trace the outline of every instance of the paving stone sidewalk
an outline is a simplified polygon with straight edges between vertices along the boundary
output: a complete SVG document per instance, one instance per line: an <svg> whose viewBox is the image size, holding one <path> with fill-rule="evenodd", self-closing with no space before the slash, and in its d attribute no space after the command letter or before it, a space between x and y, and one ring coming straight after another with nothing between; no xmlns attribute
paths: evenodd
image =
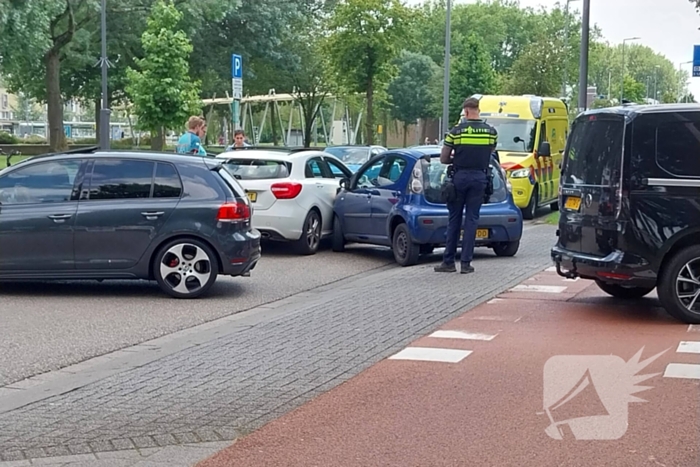
<svg viewBox="0 0 700 467"><path fill-rule="evenodd" d="M517 256L513 258L497 258L489 251L479 255L475 263L478 272L472 275L438 274L432 271L433 263L385 271L347 280L315 290L304 302L291 305L280 314L205 343L71 391L0 415L0 462L74 455L88 455L98 459L101 453L130 450L135 451L198 443L231 441L254 430L354 376L434 328L519 282L551 264L549 251L555 239L553 226L539 225L527 230Z"/></svg>

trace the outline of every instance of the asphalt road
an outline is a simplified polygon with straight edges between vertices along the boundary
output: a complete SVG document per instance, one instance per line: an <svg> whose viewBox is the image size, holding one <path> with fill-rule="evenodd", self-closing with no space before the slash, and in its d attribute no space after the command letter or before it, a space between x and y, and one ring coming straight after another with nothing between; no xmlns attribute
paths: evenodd
<svg viewBox="0 0 700 467"><path fill-rule="evenodd" d="M139 281L0 283L0 387L40 374L58 369L159 337L341 280L351 276L384 267L397 267L390 249L365 245L349 246L344 254L333 253L325 243L323 250L312 256L299 256L289 252L286 244L270 243L264 249L262 259L249 278L220 277L208 296L198 300L174 300L163 294L154 282ZM421 260L436 263L440 258L437 253ZM543 209L542 216L550 211ZM533 221L525 221L527 227Z"/></svg>
<svg viewBox="0 0 700 467"><path fill-rule="evenodd" d="M625 303L607 296L589 281L566 281L552 272L544 272L440 327L441 334L431 334L415 341L389 358L298 409L274 421L202 463L198 467L312 466L343 467L375 465L488 466L700 466L698 439L700 435L700 332L672 319L660 308L656 296Z"/></svg>
<svg viewBox="0 0 700 467"><path fill-rule="evenodd" d="M264 251L260 262L249 278L219 277L207 298L195 300L174 300L163 294L155 282L127 281L40 283L0 283L0 321L2 325L0 340L0 387L44 372L51 371L101 355L318 287L364 272L383 267L396 267L389 249L367 246L351 247L343 255L326 249L313 256L300 256L286 252L284 244L270 244Z"/></svg>

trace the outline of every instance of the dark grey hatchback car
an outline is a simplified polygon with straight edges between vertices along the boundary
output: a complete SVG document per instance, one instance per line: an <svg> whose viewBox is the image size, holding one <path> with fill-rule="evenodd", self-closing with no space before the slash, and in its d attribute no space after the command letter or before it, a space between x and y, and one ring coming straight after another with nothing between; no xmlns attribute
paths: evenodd
<svg viewBox="0 0 700 467"><path fill-rule="evenodd" d="M260 233L251 226L251 207L242 187L220 162L212 158L162 153L105 151L84 152L35 157L0 171L0 280L133 279L156 280L164 292L176 298L196 298L208 291L218 275L248 276L260 258Z"/></svg>

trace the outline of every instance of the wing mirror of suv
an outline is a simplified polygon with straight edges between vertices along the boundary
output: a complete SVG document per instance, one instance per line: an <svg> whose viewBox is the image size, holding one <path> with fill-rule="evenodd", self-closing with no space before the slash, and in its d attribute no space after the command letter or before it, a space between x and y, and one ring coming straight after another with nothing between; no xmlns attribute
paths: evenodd
<svg viewBox="0 0 700 467"><path fill-rule="evenodd" d="M551 150L550 143L546 141L542 142L538 150L537 155L539 157L551 157Z"/></svg>
<svg viewBox="0 0 700 467"><path fill-rule="evenodd" d="M345 178L341 178L339 182L340 189L342 189L347 190L349 185L349 179Z"/></svg>

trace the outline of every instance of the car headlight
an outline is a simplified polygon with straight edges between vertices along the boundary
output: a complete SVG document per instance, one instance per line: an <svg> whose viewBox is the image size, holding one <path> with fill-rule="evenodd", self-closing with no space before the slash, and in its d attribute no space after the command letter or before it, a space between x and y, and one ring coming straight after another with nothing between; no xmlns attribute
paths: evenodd
<svg viewBox="0 0 700 467"><path fill-rule="evenodd" d="M530 170L526 168L522 169L519 169L512 172L511 173L511 178L525 178L529 177L530 173Z"/></svg>

